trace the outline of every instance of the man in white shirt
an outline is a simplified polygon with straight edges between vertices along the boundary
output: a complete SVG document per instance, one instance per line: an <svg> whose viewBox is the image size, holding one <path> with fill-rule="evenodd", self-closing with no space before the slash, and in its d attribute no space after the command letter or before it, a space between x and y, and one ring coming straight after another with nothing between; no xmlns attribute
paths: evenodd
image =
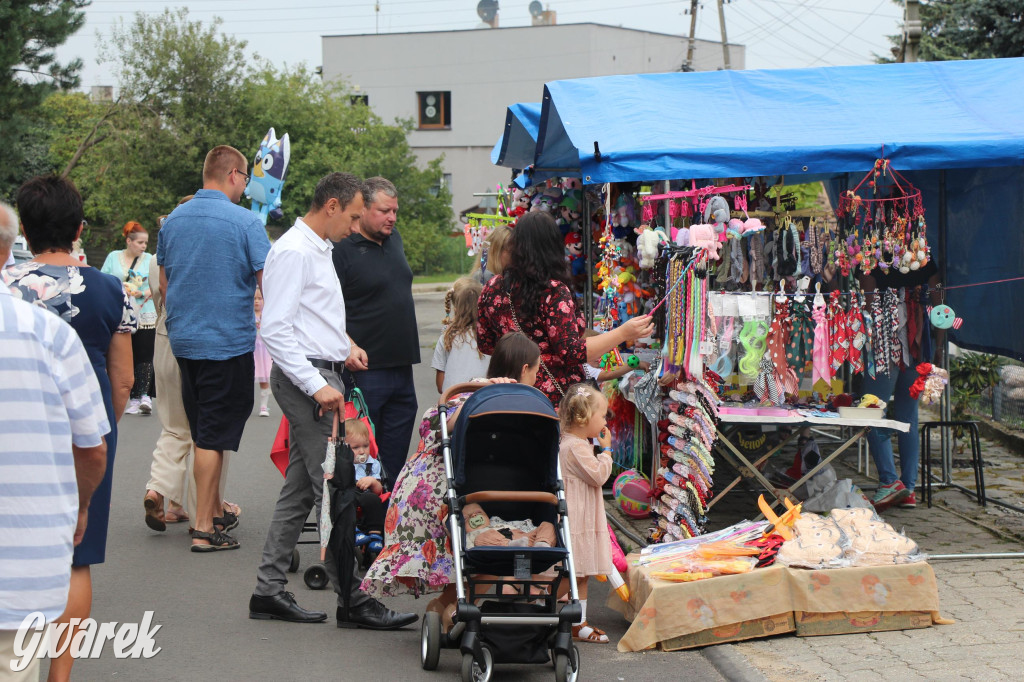
<svg viewBox="0 0 1024 682"><path fill-rule="evenodd" d="M319 511L324 475L321 466L332 429L332 411L344 409L342 373L346 360L365 366L366 354L346 335L344 298L331 258L332 242L346 238L364 210L364 186L354 175L334 172L319 181L309 212L275 243L266 259L263 275L264 307L261 326L262 338L275 364L269 379L275 399L290 423L290 461L259 566L257 587L250 600L250 618L320 623L328 618L325 612L305 610L297 605L292 594L285 591L287 566L311 507ZM355 571L355 561L351 567L337 565L329 552L324 566L338 596L337 626L383 630L396 629L417 621L416 614L396 613L358 590L359 578L354 576L346 608L338 571ZM344 447L339 453L333 482L344 494L354 490L354 470L351 451ZM318 421L314 415L317 403L325 416Z"/></svg>

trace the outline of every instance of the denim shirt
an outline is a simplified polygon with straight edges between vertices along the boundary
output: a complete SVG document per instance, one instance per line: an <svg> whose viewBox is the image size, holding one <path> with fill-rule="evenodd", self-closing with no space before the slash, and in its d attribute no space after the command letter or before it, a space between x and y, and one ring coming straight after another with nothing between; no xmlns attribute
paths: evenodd
<svg viewBox="0 0 1024 682"><path fill-rule="evenodd" d="M253 352L256 335L253 299L257 284L256 273L262 270L270 245L264 226L257 215L231 202L226 195L218 190L201 189L196 192L193 199L179 206L168 216L158 234L157 261L165 269L168 282L165 300L168 337L175 357L197 360L224 360Z"/></svg>

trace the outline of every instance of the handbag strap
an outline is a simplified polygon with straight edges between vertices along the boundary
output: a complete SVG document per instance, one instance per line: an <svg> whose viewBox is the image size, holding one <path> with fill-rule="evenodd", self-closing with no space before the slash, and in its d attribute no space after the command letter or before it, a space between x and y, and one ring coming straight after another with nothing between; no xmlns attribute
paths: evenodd
<svg viewBox="0 0 1024 682"><path fill-rule="evenodd" d="M566 394L562 387L549 370L541 357L539 359L541 367L545 374L555 387L559 394L564 398ZM506 289L506 295L508 295L509 305L511 311L514 324L517 332L525 334L522 329L516 314L515 308L510 294Z"/></svg>

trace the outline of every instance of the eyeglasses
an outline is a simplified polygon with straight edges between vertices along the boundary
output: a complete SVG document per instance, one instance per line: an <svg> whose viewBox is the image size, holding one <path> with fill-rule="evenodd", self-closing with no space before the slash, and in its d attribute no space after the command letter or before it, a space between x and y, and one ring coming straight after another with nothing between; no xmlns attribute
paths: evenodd
<svg viewBox="0 0 1024 682"><path fill-rule="evenodd" d="M231 172L236 172L243 176L246 180L247 183L250 179L250 175L236 168Z"/></svg>

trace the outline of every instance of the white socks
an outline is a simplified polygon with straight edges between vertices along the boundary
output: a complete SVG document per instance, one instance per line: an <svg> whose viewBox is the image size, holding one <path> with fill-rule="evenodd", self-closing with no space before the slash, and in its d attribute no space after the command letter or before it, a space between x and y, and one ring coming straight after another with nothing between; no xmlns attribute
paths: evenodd
<svg viewBox="0 0 1024 682"><path fill-rule="evenodd" d="M577 624L581 623L585 623L587 619L587 600L583 599L585 600L580 600L581 607L582 611L581 620Z"/></svg>
<svg viewBox="0 0 1024 682"><path fill-rule="evenodd" d="M270 388L260 388L260 409L267 409L270 392Z"/></svg>

